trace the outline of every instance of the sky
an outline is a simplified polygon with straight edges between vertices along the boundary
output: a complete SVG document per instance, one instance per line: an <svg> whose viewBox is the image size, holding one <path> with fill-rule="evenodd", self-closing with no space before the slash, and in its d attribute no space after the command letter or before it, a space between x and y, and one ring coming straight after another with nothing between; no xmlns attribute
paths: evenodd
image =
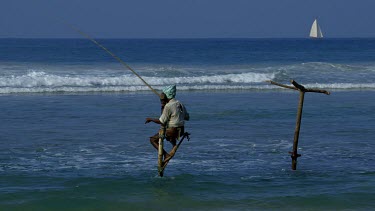
<svg viewBox="0 0 375 211"><path fill-rule="evenodd" d="M81 36L62 23L69 23L96 38L307 38L313 19L317 17L325 38L375 37L375 0L223 0L2 0L0 8L0 38L80 38Z"/></svg>

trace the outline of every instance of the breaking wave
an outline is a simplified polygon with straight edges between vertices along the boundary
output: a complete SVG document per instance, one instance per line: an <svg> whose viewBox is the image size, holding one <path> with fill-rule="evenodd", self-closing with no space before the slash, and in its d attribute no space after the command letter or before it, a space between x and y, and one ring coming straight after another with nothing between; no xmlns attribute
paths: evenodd
<svg viewBox="0 0 375 211"><path fill-rule="evenodd" d="M78 75L66 75L64 76L33 71L24 75L16 76L6 76L0 77L0 93L20 93L59 92L118 92L125 91L132 92L148 90L148 89L136 76L130 75L108 76ZM164 86L170 84L178 84L180 90L211 89L234 89L230 87L241 87L241 85L260 83L266 80L270 80L274 78L274 74L252 73L242 73L240 74L227 74L207 76L181 77L143 77L148 83L158 89L160 89Z"/></svg>
<svg viewBox="0 0 375 211"><path fill-rule="evenodd" d="M70 74L66 75L55 73L48 73L44 71L31 71L24 74L0 76L0 94L19 93L47 93L64 92L68 93L91 92L129 92L146 91L149 89L137 77L131 74L117 74L113 75L93 74ZM143 77L143 79L156 89L162 89L165 85L174 84L178 84L178 89L187 91L198 90L212 91L219 90L277 90L283 88L266 83L267 80L285 81L290 76L278 68L273 71L268 71L265 73L253 72L231 73L220 73L208 75L188 76L175 76L173 77L162 75ZM311 88L345 90L356 90L360 89L375 90L375 84L367 81L361 83L357 83L350 81L327 83L327 80L320 83L304 83L304 86Z"/></svg>

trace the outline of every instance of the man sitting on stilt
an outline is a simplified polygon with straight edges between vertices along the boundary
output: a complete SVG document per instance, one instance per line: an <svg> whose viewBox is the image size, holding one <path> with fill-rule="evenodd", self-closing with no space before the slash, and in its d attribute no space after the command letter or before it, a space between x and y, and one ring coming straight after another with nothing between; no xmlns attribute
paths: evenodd
<svg viewBox="0 0 375 211"><path fill-rule="evenodd" d="M163 149L164 162L166 162L173 157L174 148L176 147L176 143L180 136L180 135L184 134L184 126L185 120L189 121L189 114L186 109L184 105L175 99L176 91L176 85L170 85L172 86L165 87L161 96L162 114L159 119L150 118L146 118L145 124L152 122L163 125L166 128L165 135L166 140L170 142L173 147L170 153L168 153ZM159 133L158 133L151 137L150 136L150 141L153 146L158 150L159 144ZM166 98L167 99L163 99L163 94L165 94ZM164 109L163 108L163 104L166 102Z"/></svg>

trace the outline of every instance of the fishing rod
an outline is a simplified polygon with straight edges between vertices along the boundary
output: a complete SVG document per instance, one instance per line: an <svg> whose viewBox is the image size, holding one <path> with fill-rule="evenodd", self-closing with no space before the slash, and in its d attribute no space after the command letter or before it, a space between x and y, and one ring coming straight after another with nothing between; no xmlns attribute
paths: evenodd
<svg viewBox="0 0 375 211"><path fill-rule="evenodd" d="M105 51L127 68L133 73L147 86L157 95L160 97L160 94L145 81L140 75L136 72L127 64L117 56L95 40L87 34L80 30L76 27L72 25L65 22L63 22L64 24L68 26L72 29L80 34L91 41L96 45Z"/></svg>

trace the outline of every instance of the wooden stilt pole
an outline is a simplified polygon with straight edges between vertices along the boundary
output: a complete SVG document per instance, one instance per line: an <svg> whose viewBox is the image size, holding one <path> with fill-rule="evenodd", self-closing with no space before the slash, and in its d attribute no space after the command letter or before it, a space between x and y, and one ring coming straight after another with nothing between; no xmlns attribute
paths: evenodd
<svg viewBox="0 0 375 211"><path fill-rule="evenodd" d="M187 138L189 142L190 138L189 135L191 135L187 132L185 132L179 141L179 143L174 147L170 153L171 157L170 159L163 163L163 161L161 167L159 164L159 176L162 177L163 177L163 173L170 160L173 158L179 147L182 143L185 138ZM159 163L160 165L160 162Z"/></svg>
<svg viewBox="0 0 375 211"><path fill-rule="evenodd" d="M303 106L304 100L304 96L305 92L304 91L300 91L300 96L299 101L297 114L295 131L294 135L293 150L291 153L292 163L292 169L295 170L296 170L297 162L297 158L301 156L301 155L297 153L298 147L298 142L300 129L301 123Z"/></svg>
<svg viewBox="0 0 375 211"><path fill-rule="evenodd" d="M164 136L165 132L164 128L161 128L159 131L159 138L158 155L158 173L160 177L163 177L163 151Z"/></svg>
<svg viewBox="0 0 375 211"><path fill-rule="evenodd" d="M304 98L305 92L310 92L323 93L327 95L331 93L325 90L313 89L308 89L294 81L295 80L291 80L292 85L294 86L290 86L282 84L272 81L265 81L275 85L289 89L298 90L300 94L300 95L297 113L296 124L295 131L294 135L293 150L292 152L288 152L291 154L292 162L292 170L296 170L297 166L297 158L301 156L297 151L298 149L298 144L300 129L302 117L303 106L304 102Z"/></svg>

